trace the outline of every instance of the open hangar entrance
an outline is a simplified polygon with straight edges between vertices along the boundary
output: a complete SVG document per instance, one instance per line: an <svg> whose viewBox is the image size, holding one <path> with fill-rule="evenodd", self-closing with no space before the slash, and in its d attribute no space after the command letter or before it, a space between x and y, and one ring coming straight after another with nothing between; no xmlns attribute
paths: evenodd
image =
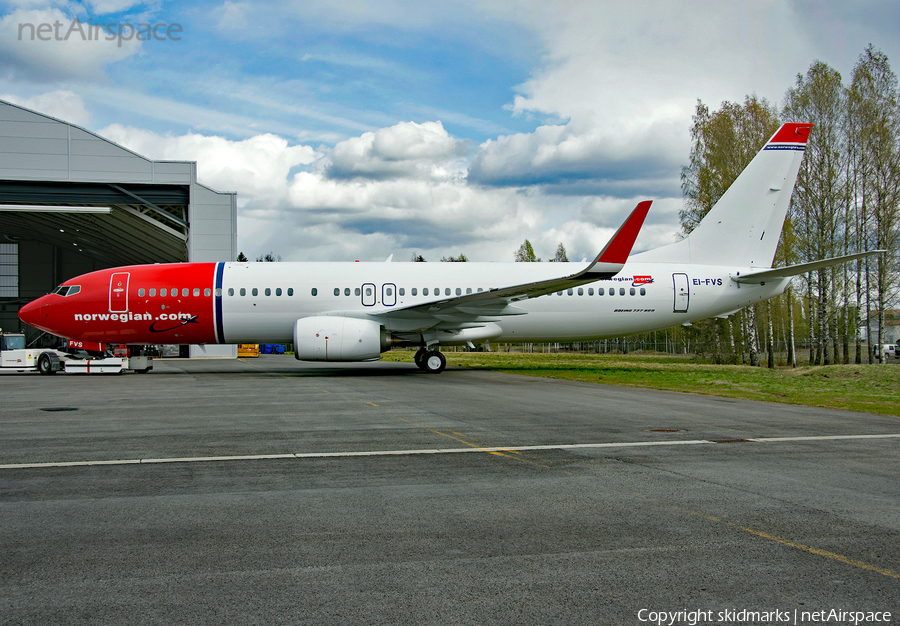
<svg viewBox="0 0 900 626"><path fill-rule="evenodd" d="M25 330L28 342L39 340L40 331L21 324L17 314L22 305L53 290L62 281L93 270L133 264L230 261L236 258L236 194L217 192L196 182L196 163L183 161L153 161L75 125L0 100L0 328L9 331ZM236 346L191 346L185 351L193 357L237 357Z"/></svg>

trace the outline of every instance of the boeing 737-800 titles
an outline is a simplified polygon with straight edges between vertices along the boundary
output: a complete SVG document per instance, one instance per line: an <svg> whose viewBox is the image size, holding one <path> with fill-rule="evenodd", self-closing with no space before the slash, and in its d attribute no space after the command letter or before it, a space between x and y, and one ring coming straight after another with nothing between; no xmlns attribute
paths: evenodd
<svg viewBox="0 0 900 626"><path fill-rule="evenodd" d="M145 344L188 344L293 343L296 359L316 361L373 361L393 345L421 346L414 361L426 372L441 372L446 364L438 345L472 345L490 340L514 342L582 341L649 331L725 314L783 293L793 275L860 257L868 253L773 269L772 261L812 124L791 123L782 125L690 235L672 245L629 256L651 202L641 202L591 264L526 263L190 263L132 266L97 271L68 280L53 292L22 307L19 316L24 323L64 338L106 343Z"/></svg>

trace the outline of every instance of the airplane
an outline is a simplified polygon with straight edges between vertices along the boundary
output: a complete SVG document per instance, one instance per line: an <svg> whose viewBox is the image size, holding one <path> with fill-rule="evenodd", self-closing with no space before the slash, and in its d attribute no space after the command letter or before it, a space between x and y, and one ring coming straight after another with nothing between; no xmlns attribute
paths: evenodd
<svg viewBox="0 0 900 626"><path fill-rule="evenodd" d="M440 373L447 363L438 346L478 344L489 341L528 343L583 341L650 331L732 313L783 293L794 275L876 253L868 252L779 268L771 267L812 124L787 122L770 139L691 234L670 245L629 256L651 202L640 202L598 255L590 263L485 263L235 262L138 265L96 271L65 281L56 290L24 306L18 315L23 323L67 339L122 344L215 344L292 343L298 361L372 361L394 346L419 346L413 361L424 372Z"/></svg>

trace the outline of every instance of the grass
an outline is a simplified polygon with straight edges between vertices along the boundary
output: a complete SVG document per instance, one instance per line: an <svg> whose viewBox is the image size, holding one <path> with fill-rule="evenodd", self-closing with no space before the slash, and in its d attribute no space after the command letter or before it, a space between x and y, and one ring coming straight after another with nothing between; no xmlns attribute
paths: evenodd
<svg viewBox="0 0 900 626"><path fill-rule="evenodd" d="M449 366L584 382L703 394L725 397L886 414L900 416L900 367L894 364L878 365L839 365L791 368L783 367L774 368L708 364L696 359L662 356L628 355L517 353L495 352L444 352ZM413 351L392 351L382 355L387 361L412 361Z"/></svg>

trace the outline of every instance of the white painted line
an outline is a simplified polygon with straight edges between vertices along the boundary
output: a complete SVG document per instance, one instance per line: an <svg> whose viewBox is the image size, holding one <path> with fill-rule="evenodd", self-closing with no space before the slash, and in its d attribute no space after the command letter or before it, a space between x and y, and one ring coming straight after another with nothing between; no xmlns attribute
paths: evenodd
<svg viewBox="0 0 900 626"><path fill-rule="evenodd" d="M261 455L248 455L133 459L34 463L0 464L0 470L79 467L90 466L210 462L223 462L255 460L368 457L501 452L519 452L551 450L604 449L661 446L702 445L714 445L718 441L710 440L672 440L666 441L617 442L601 443L535 445L527 446L444 448L424 449L292 453ZM738 439L725 441L760 443L775 443L900 438L900 432L891 434L857 435L806 436Z"/></svg>

